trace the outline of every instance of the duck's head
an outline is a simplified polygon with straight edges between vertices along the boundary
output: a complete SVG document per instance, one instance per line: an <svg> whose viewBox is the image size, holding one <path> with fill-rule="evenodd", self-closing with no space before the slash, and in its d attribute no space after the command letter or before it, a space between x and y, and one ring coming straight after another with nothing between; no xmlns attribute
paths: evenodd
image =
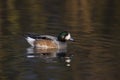
<svg viewBox="0 0 120 80"><path fill-rule="evenodd" d="M64 42L70 40L70 41L74 41L74 39L72 38L70 33L66 31L62 32L58 35L58 40L62 42Z"/></svg>

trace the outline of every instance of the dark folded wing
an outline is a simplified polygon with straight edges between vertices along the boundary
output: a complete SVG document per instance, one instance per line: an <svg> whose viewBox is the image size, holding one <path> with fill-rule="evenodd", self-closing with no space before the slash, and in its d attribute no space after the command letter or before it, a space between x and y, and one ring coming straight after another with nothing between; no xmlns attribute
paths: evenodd
<svg viewBox="0 0 120 80"><path fill-rule="evenodd" d="M34 33L28 33L23 36L25 37L30 37L34 39L43 39L52 40L54 38L52 36L42 35L41 35Z"/></svg>

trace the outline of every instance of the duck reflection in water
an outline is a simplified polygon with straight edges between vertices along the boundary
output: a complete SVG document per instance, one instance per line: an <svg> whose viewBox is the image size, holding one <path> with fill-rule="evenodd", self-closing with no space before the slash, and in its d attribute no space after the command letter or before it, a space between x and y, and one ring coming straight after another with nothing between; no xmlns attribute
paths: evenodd
<svg viewBox="0 0 120 80"><path fill-rule="evenodd" d="M72 55L66 53L67 51L66 47L65 49L62 49L53 48L49 49L44 49L38 48L30 47L26 49L27 51L27 58L31 59L36 58L38 58L43 59L41 60L47 63L53 63L57 62L58 58L59 59L65 62L66 66L70 66Z"/></svg>

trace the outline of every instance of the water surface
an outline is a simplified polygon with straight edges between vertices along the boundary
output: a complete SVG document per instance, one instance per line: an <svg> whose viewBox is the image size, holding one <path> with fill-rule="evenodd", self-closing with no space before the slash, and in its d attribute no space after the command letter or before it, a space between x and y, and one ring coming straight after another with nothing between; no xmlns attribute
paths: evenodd
<svg viewBox="0 0 120 80"><path fill-rule="evenodd" d="M53 0L49 1L45 0L29 0L31 1L23 0L18 1L14 0L4 0L0 2L1 6L1 13L2 17L0 20L1 25L0 28L0 80L120 80L120 70L119 72L120 66L120 35L119 37L120 31L120 26L119 22L120 17L119 12L119 1L117 0L94 1L80 0L61 1L57 0ZM27 32L32 32L40 34L47 34L55 36L62 31L68 31L72 34L70 35L76 40L73 42L68 41L68 45L67 49L57 50L59 49L53 49L47 50L37 49L31 48L29 44L24 40L23 34Z"/></svg>
<svg viewBox="0 0 120 80"><path fill-rule="evenodd" d="M120 45L119 44L119 40L120 40L118 36L115 36L117 32L117 29L109 29L109 33L99 33L100 29L99 28L89 33L80 30L74 31L76 30L71 30L72 35L75 40L75 42L68 42L68 48L65 50L35 50L32 48L30 46L25 40L22 36L11 36L13 35L7 36L1 36L1 41L0 39L1 44L0 53L1 56L0 61L0 76L1 80L10 80L8 79L15 80L19 79L22 80L40 80L38 79L45 80L91 80L119 80L119 53L119 49ZM107 30L106 28L103 29Z"/></svg>

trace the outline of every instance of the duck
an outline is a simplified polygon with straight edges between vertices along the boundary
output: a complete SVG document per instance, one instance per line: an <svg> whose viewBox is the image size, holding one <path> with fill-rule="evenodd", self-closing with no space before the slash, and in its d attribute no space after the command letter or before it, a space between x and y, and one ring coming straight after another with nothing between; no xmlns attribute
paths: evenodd
<svg viewBox="0 0 120 80"><path fill-rule="evenodd" d="M64 48L63 49L67 47L67 41L74 41L74 40L71 36L70 32L66 31L64 31L60 33L59 32L58 36L45 35L41 35L34 33L29 33L25 34L25 38L27 42L31 45L31 47L43 49L50 49L55 48L60 49Z"/></svg>

